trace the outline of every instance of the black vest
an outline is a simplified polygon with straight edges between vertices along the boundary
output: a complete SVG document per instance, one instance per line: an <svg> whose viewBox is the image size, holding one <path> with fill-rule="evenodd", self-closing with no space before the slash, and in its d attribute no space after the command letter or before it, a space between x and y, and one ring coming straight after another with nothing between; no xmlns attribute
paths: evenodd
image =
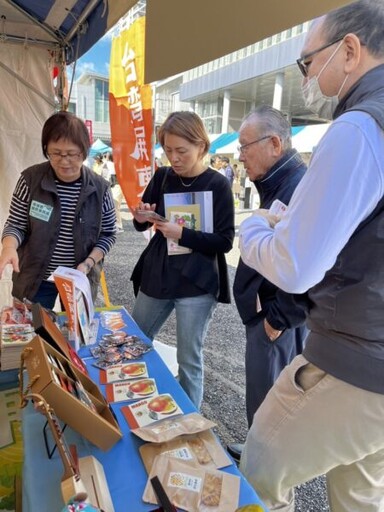
<svg viewBox="0 0 384 512"><path fill-rule="evenodd" d="M49 220L47 222L28 215L28 231L22 244L18 249L20 273L13 273L13 295L21 300L25 298L32 299L36 293L43 279L54 250L59 234L61 214L60 201L56 188L54 173L48 161L31 167L22 172L30 192L30 202L28 211L33 200L53 207ZM82 170L82 186L76 209L73 232L76 265L83 261L89 254L94 247L100 235L101 229L103 197L108 186L106 181L83 165ZM100 262L88 274L94 299L96 296L102 265Z"/></svg>

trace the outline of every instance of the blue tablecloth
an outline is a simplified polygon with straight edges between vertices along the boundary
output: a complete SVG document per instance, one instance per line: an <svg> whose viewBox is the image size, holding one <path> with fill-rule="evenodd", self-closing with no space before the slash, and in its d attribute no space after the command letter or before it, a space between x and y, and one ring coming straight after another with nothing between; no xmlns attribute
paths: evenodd
<svg viewBox="0 0 384 512"><path fill-rule="evenodd" d="M79 456L94 455L103 466L116 512L141 512L154 510L155 506L142 502L142 496L147 480L147 475L137 448L144 442L131 433L128 425L120 410L126 402L111 405L123 434L123 438L108 451L104 452L67 427L64 433L67 444L76 444ZM23 411L24 464L23 473L23 512L58 512L63 505L60 488L60 482L63 471L61 461L56 451L51 461L47 458L42 431L46 419L34 410L30 403ZM167 392L172 395L185 413L196 412L194 406L162 360L157 352L153 350L144 355L143 359L147 364L149 376L155 377L159 393ZM241 477L239 506L253 503L262 505L256 493L241 475L235 464L223 470ZM93 360L88 347L82 347L78 353L86 363L90 376L95 382L99 383L99 370L91 364ZM123 330L131 334L137 335L148 341L126 311L122 309L126 326ZM98 337L106 332L100 324ZM101 390L105 393L105 386L99 384Z"/></svg>

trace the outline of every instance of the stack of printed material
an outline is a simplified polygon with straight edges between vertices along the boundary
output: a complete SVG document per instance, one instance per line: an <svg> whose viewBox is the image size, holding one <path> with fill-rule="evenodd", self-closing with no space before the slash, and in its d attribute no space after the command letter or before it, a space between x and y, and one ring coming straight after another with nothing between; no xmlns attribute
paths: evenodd
<svg viewBox="0 0 384 512"><path fill-rule="evenodd" d="M20 367L20 356L24 346L36 335L32 326L32 315L27 305L17 299L13 298L13 304L10 306L6 306L1 309L0 320L0 370L16 369Z"/></svg>
<svg viewBox="0 0 384 512"><path fill-rule="evenodd" d="M33 327L28 324L2 324L1 329L1 341L0 366L2 371L7 370L20 368L20 359L21 353L24 347L35 335Z"/></svg>

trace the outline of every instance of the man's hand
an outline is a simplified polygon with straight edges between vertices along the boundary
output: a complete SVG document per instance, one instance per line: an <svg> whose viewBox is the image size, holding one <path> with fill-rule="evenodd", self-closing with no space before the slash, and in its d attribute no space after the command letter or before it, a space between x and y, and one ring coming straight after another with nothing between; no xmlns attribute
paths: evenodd
<svg viewBox="0 0 384 512"><path fill-rule="evenodd" d="M265 209L258 209L253 212L253 216L258 216L263 217L267 220L270 227L274 228L277 223L279 222L280 218L277 216L269 213L269 210Z"/></svg>
<svg viewBox="0 0 384 512"><path fill-rule="evenodd" d="M267 335L270 341L273 342L280 336L283 331L274 329L269 323L265 317L264 322L264 328Z"/></svg>

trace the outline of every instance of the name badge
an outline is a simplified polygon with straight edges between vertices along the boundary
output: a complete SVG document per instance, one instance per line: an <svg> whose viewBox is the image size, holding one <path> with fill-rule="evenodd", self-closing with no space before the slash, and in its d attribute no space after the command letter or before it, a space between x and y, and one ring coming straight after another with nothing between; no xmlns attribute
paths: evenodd
<svg viewBox="0 0 384 512"><path fill-rule="evenodd" d="M53 206L49 205L33 200L31 204L29 214L30 212L31 217L33 217L46 222L49 221L51 215L53 210Z"/></svg>

